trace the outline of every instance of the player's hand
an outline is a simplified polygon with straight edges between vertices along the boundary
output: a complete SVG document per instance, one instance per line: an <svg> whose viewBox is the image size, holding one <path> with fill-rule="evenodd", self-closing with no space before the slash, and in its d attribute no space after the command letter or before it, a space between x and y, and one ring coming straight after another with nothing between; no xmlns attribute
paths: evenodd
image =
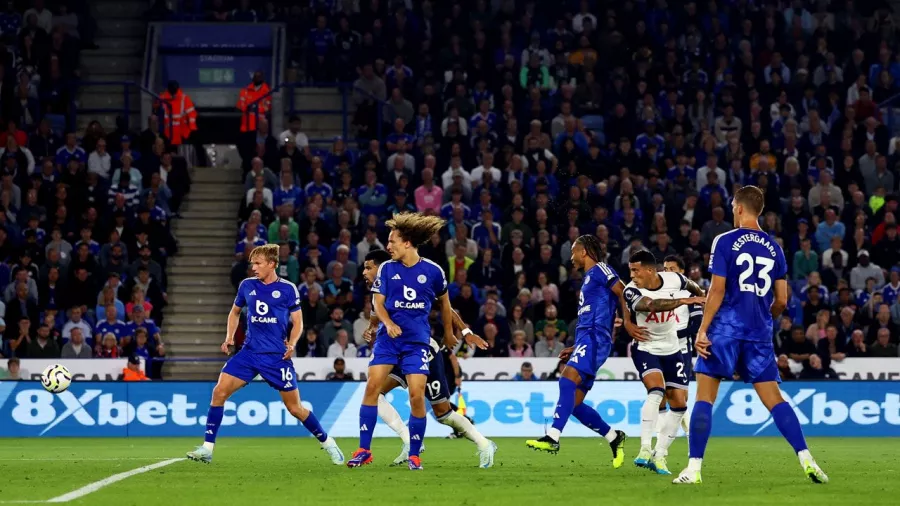
<svg viewBox="0 0 900 506"><path fill-rule="evenodd" d="M574 346L569 346L571 347L564 348L560 353L558 357L561 360L567 361L570 357L574 350Z"/></svg>
<svg viewBox="0 0 900 506"><path fill-rule="evenodd" d="M622 318L616 317L614 320L614 328L618 328L622 326L624 321L623 320Z"/></svg>
<svg viewBox="0 0 900 506"><path fill-rule="evenodd" d="M223 343L221 346L221 351L227 355L231 354L229 347L234 346L234 342L233 338L227 338Z"/></svg>
<svg viewBox="0 0 900 506"><path fill-rule="evenodd" d="M283 357L284 360L290 360L294 354L295 348L296 347L288 342L290 341L284 340L285 348L286 348Z"/></svg>
<svg viewBox="0 0 900 506"><path fill-rule="evenodd" d="M696 304L705 304L706 302L706 297L700 296L695 296L684 299L684 301L685 305Z"/></svg>
<svg viewBox="0 0 900 506"><path fill-rule="evenodd" d="M449 335L445 335L443 339L443 345L451 350L458 344L459 338L456 332L451 332Z"/></svg>
<svg viewBox="0 0 900 506"><path fill-rule="evenodd" d="M399 337L402 333L402 329L399 326L392 322L384 323L389 336L393 338Z"/></svg>
<svg viewBox="0 0 900 506"><path fill-rule="evenodd" d="M700 330L697 335L694 346L699 356L703 358L708 358L711 354L709 348L711 344L707 336L706 331Z"/></svg>
<svg viewBox="0 0 900 506"><path fill-rule="evenodd" d="M487 342L477 334L472 333L467 335L464 339L467 344L475 346L482 350L486 350L490 347Z"/></svg>
<svg viewBox="0 0 900 506"><path fill-rule="evenodd" d="M370 344L374 341L377 331L377 327L371 325L364 331L363 336L365 342Z"/></svg>
<svg viewBox="0 0 900 506"><path fill-rule="evenodd" d="M623 323L626 331L635 341L642 342L646 341L650 338L647 334L647 329L644 327L639 327L634 323L629 320L624 320Z"/></svg>

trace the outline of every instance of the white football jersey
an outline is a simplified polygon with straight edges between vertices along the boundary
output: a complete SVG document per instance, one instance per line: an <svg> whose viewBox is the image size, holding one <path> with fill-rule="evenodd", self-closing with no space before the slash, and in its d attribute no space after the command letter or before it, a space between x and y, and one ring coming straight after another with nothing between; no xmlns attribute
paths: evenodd
<svg viewBox="0 0 900 506"><path fill-rule="evenodd" d="M682 347L679 342L677 331L687 325L689 317L688 307L683 306L670 311L654 312L641 312L634 309L638 301L645 297L653 299L671 299L689 297L685 294L686 280L680 273L658 272L663 284L655 290L637 288L633 281L628 284L624 292L625 299L637 325L646 328L649 340L638 343L638 349L656 355L663 356L682 352Z"/></svg>

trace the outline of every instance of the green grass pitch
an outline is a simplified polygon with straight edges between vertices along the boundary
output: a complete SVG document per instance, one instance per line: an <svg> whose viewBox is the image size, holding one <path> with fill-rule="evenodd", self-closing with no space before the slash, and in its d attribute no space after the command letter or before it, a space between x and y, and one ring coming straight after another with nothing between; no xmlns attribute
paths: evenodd
<svg viewBox="0 0 900 506"><path fill-rule="evenodd" d="M631 505L635 504L810 505L890 504L900 496L899 440L884 438L810 438L811 450L832 481L826 485L812 485L806 478L789 446L779 438L711 438L703 475L702 486L674 486L669 478L632 466L639 441L630 438L626 445L626 464L617 470L611 468L609 447L600 439L563 438L559 455L537 453L525 448L524 439L500 438L494 469L479 469L474 445L464 440L428 439L423 457L424 471L416 473L390 465L400 446L398 439L376 439L373 447L375 463L360 469L333 466L313 439L221 438L211 465L182 461L129 477L69 502L80 505L140 506L306 504L423 505ZM0 439L0 503L40 502L57 497L116 474L185 455L199 440L182 438L60 439ZM670 469L677 474L686 462L686 441L682 437L673 446L669 457ZM356 445L355 439L338 440L348 459Z"/></svg>

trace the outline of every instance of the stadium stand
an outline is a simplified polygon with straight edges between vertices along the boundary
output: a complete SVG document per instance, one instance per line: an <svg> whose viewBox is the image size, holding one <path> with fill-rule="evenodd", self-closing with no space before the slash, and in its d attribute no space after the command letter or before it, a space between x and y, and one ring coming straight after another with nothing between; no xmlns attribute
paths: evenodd
<svg viewBox="0 0 900 506"><path fill-rule="evenodd" d="M159 322L169 286L186 296L170 296L164 334L178 357L211 357L220 339L230 291L249 272L246 257L254 244L282 243L281 275L301 285L307 327L319 330L300 356L323 356L356 346L360 357L370 353L359 331L371 308L360 274L364 253L386 244L385 218L404 209L438 214L449 220L444 233L422 248L425 255L445 268L455 307L492 346L488 351L453 349L458 356L552 356L570 339L581 277L569 264L571 241L581 233L599 236L607 262L626 278L628 254L645 247L660 260L673 253L685 258L690 278L707 285L709 248L716 235L732 228L730 197L740 185L757 184L767 193L762 227L782 244L790 264L790 304L772 339L785 357L805 362L816 352L826 365L845 356L896 356L900 333L900 240L897 236L900 63L894 2L739 0L698 1L570 0L561 2L461 0L435 1L315 0L305 3L212 0L153 4L145 18L175 22L255 23L282 22L288 26L289 81L264 84L295 95L294 111L280 104L247 110L238 147L243 168L190 172L182 166L180 187L167 186L152 177L168 145L154 146L154 128L135 135L127 124L105 138L86 114L77 114L78 136L63 137L53 116L67 116L68 95L80 92L61 84L98 58L60 51L60 37L72 36L69 23L49 36L26 13L3 68L3 118L13 119L0 139L6 170L0 195L6 211L0 241L8 316L37 313L29 332L38 332L43 314L56 312L60 349L74 325L50 278L82 283L85 270L95 289L123 286L100 296L131 303L144 239L151 243L148 272L158 286L144 290L145 308ZM176 227L182 256L167 263L176 246L167 226L188 181L195 186ZM4 355L25 356L15 336L17 323L4 332ZM142 160L116 156L119 145L137 138ZM258 107L268 96L248 80L248 102ZM627 337L620 333L613 354L627 355ZM343 113L296 111L317 103ZM97 304L85 304L84 319L97 320ZM42 69L40 84L20 77ZM179 377L206 370L173 367ZM98 17L97 35L111 33ZM178 275L167 285L165 268ZM345 329L348 343L333 341ZM109 176L118 182L98 191ZM112 161L104 162L103 138ZM92 328L84 340L99 340Z"/></svg>

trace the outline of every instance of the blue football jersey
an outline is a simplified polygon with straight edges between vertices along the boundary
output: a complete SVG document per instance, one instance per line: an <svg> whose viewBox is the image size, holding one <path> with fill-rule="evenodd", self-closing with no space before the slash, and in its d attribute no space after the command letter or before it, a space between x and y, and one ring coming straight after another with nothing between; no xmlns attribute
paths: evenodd
<svg viewBox="0 0 900 506"><path fill-rule="evenodd" d="M431 336L429 317L433 301L447 291L447 282L442 268L430 260L422 257L419 262L409 268L401 262L395 261L384 262L380 265L371 291L385 296L385 308L393 322L401 328L403 332L398 338L408 342L429 343ZM385 325L379 325L378 338L389 338Z"/></svg>
<svg viewBox="0 0 900 506"><path fill-rule="evenodd" d="M300 310L301 302L297 287L289 281L279 278L274 282L266 284L256 278L246 278L239 286L234 305L247 308L247 328L244 349L257 353L284 353L288 329L291 314Z"/></svg>
<svg viewBox="0 0 900 506"><path fill-rule="evenodd" d="M725 295L721 306L711 323L708 333L711 338L721 335L737 339L766 342L771 342L773 330L773 320L770 309L774 299L773 285L776 280L784 279L787 273L787 265L783 251L773 238L763 231L746 228L740 228L718 235L713 242L709 265L711 274L724 277L726 281Z"/></svg>
<svg viewBox="0 0 900 506"><path fill-rule="evenodd" d="M613 268L602 262L597 264L586 272L582 284L579 297L579 305L576 328L576 340L582 337L604 338L608 340L612 339L616 310L618 306L618 298L610 288L619 281L619 277Z"/></svg>

